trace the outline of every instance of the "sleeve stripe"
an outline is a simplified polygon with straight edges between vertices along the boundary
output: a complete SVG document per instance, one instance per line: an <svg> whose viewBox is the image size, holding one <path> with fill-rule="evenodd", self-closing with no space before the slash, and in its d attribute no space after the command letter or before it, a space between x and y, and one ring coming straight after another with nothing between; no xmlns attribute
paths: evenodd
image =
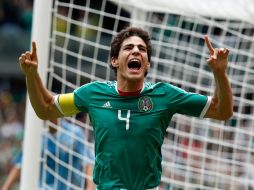
<svg viewBox="0 0 254 190"><path fill-rule="evenodd" d="M205 115L211 103L212 97L210 96L207 97L207 102L200 115L200 118L204 118Z"/></svg>
<svg viewBox="0 0 254 190"><path fill-rule="evenodd" d="M59 95L55 95L54 98L54 103L57 108L61 113L63 115L64 115L63 110L62 111L61 107L59 103Z"/></svg>

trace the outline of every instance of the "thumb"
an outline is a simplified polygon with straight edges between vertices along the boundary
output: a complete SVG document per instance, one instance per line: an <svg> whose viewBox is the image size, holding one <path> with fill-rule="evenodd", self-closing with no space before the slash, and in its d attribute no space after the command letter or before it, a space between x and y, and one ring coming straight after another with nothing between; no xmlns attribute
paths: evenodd
<svg viewBox="0 0 254 190"><path fill-rule="evenodd" d="M207 59L207 64L210 66L216 61L214 57L211 57Z"/></svg>

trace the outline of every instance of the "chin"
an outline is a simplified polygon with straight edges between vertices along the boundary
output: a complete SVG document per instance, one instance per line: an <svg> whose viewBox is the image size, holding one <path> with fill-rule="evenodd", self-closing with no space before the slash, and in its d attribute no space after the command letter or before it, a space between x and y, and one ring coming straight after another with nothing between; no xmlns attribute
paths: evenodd
<svg viewBox="0 0 254 190"><path fill-rule="evenodd" d="M144 75L142 74L143 75L138 74L140 75L135 75L131 74L133 75L129 75L128 80L130 81L134 81L132 82L137 81L139 81L144 79Z"/></svg>

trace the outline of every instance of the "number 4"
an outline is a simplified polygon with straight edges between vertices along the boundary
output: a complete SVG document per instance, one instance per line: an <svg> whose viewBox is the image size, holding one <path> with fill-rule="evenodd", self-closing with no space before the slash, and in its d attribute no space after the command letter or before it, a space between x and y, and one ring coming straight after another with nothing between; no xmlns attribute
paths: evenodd
<svg viewBox="0 0 254 190"><path fill-rule="evenodd" d="M130 110L127 111L127 115L126 118L125 118L121 116L122 114L121 115L121 110L118 110L118 119L122 121L126 121L126 130L129 130L129 122L130 114Z"/></svg>

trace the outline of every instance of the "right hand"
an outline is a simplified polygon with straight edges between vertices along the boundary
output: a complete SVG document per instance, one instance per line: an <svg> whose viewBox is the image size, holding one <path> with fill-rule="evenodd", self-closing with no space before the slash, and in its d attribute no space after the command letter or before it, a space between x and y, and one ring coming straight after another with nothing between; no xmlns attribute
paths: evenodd
<svg viewBox="0 0 254 190"><path fill-rule="evenodd" d="M36 44L33 40L32 45L32 52L29 51L25 51L27 52L21 54L19 58L19 61L21 69L24 73L25 75L29 74L33 74L37 73L38 64L37 51Z"/></svg>

